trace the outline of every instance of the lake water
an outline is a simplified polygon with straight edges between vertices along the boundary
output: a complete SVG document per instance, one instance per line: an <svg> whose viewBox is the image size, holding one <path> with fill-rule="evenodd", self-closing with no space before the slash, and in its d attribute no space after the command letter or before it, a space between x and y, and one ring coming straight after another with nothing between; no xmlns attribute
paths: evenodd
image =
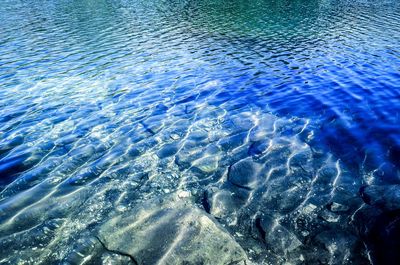
<svg viewBox="0 0 400 265"><path fill-rule="evenodd" d="M0 264L370 264L395 264L400 239L400 172L400 2L396 0L257 0L253 1L233 0L59 0L1 0L0 8Z"/></svg>

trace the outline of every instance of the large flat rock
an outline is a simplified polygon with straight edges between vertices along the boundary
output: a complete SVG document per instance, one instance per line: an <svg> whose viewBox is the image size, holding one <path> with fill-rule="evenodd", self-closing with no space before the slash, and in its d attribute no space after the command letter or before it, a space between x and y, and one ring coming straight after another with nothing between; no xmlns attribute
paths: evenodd
<svg viewBox="0 0 400 265"><path fill-rule="evenodd" d="M186 203L181 200L170 198L150 200L143 205L121 215L115 216L101 226L98 236L108 250L129 255L139 264L244 264L247 260L245 252L235 240L209 215L190 203Z"/></svg>

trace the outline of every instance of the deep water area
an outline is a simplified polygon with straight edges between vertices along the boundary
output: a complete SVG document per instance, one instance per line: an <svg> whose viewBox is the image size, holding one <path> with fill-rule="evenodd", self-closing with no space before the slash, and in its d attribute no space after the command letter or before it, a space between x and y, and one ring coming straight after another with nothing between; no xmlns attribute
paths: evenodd
<svg viewBox="0 0 400 265"><path fill-rule="evenodd" d="M0 8L0 264L192 264L399 264L400 251L400 0L98 0L1 0Z"/></svg>

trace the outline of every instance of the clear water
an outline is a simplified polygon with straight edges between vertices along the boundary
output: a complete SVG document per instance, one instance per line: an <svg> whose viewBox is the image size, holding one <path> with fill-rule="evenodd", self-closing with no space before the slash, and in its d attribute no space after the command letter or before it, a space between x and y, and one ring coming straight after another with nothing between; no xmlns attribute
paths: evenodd
<svg viewBox="0 0 400 265"><path fill-rule="evenodd" d="M47 1L1 0L0 8L0 264L118 264L133 262L146 265L146 257L108 248L102 232L107 221L120 216L133 216L138 207L150 207L153 212L173 205L180 199L218 223L223 231L244 250L248 264L365 264L374 260L374 253L357 227L362 221L356 215L366 207L359 194L360 186L400 184L400 2L395 0L284 0L266 1L202 0L194 1L130 0ZM161 251L160 264L179 263L169 260L169 240ZM176 198L169 206L147 203L157 198ZM162 235L151 240L150 247L164 241Z"/></svg>

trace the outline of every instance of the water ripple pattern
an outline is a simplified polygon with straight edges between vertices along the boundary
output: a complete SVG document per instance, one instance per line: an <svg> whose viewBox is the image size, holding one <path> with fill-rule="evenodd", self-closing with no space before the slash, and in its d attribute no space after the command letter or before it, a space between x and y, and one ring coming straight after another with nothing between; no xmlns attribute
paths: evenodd
<svg viewBox="0 0 400 265"><path fill-rule="evenodd" d="M158 0L59 0L2 0L0 4L0 178L0 264L380 264L392 264L399 241L387 245L400 231L398 212L400 207L400 2L393 0L376 1L368 0L255 0L195 0L166 1ZM384 227L389 224L398 228L393 233Z"/></svg>

